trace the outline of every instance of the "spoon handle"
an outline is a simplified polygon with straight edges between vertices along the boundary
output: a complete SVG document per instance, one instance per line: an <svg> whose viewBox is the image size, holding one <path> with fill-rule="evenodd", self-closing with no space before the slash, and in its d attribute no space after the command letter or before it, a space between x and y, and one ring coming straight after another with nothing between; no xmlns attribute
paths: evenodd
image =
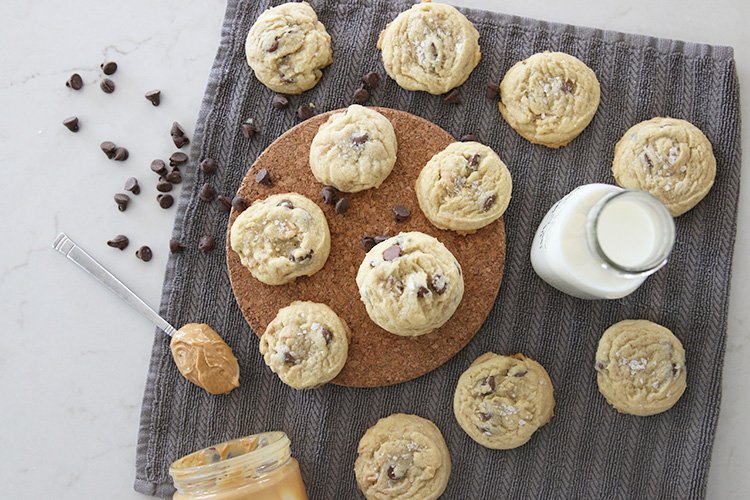
<svg viewBox="0 0 750 500"><path fill-rule="evenodd" d="M115 294L171 337L177 330L160 316L133 292L73 241L64 233L60 233L53 243L54 249L65 256Z"/></svg>

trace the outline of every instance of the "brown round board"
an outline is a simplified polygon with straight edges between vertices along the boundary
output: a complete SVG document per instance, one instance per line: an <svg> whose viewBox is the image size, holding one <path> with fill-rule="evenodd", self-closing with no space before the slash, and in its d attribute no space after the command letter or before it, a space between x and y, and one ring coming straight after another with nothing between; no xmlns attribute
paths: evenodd
<svg viewBox="0 0 750 500"><path fill-rule="evenodd" d="M320 193L322 187L312 175L308 161L311 142L319 127L334 111L315 116L290 129L274 141L257 159L243 180L238 192L249 203L276 193L296 192L306 196L318 204L326 215L331 235L331 252L324 268L312 276L298 278L295 282L280 286L265 285L251 276L230 246L228 231L226 245L229 276L237 302L246 320L257 335L261 335L280 309L299 299L328 304L349 325L352 335L347 364L332 383L355 387L374 387L394 384L414 379L444 364L470 341L488 316L499 290L505 258L505 225L501 219L470 235L461 236L454 232L437 229L425 217L419 208L414 187L418 174L430 158L456 139L432 122L402 111L376 107L394 126L398 144L397 158L393 171L379 188L347 195L352 205L345 214L336 214L332 206L323 203ZM432 235L445 244L462 265L465 283L464 297L452 318L438 330L418 337L401 337L386 332L369 319L355 281L357 271L365 255L359 239L364 235L393 235L408 231L419 231ZM396 223L391 208L398 203L411 209L411 216L404 222ZM271 186L256 184L255 173L262 168L268 169L273 181ZM232 209L229 221L229 228L239 213Z"/></svg>

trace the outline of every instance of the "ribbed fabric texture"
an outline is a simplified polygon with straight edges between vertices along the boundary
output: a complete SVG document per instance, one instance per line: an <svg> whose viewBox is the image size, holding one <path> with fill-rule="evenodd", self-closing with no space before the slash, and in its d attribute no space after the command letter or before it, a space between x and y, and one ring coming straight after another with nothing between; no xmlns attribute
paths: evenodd
<svg viewBox="0 0 750 500"><path fill-rule="evenodd" d="M334 61L315 88L291 100L290 109L279 111L270 107L273 93L256 80L244 59L245 34L261 12L280 1L229 0L219 50L210 75L197 124L173 234L188 245L186 252L170 256L160 312L174 325L206 321L222 334L237 355L241 369L241 387L227 396L212 396L181 378L171 358L166 335L156 334L144 398L138 442L136 491L166 497L173 492L167 466L180 456L220 441L277 428L290 435L311 499L360 498L353 472L358 440L377 419L395 412L415 413L434 421L447 439L454 469L444 499L596 498L703 498L721 395L721 377L726 338L728 298L741 167L739 92L732 49L575 27L474 10L463 11L479 30L482 60L460 91L464 104L450 107L440 97L401 89L384 72L376 42L381 29L411 3L385 0L312 0L312 4L333 39ZM257 340L236 305L227 276L223 244L207 256L197 250L197 241L206 233L224 242L227 218L215 203L202 202L197 195L202 183L209 182L223 194L233 194L253 161L273 139L297 123L293 110L302 102L314 102L319 112L348 106L363 74L374 69L384 77L368 103L404 110L429 119L457 137L472 131L503 158L513 175L513 198L506 214L507 252L503 282L494 309L472 342L446 365L414 381L379 389L351 389L329 385L317 390L295 391L283 385L261 360ZM685 118L699 127L713 144L718 176L709 197L677 221L677 241L670 262L628 298L612 301L582 301L555 291L536 276L529 261L530 245L538 223L553 203L579 185L594 182L614 183L610 170L614 145L631 125L658 115ZM595 71L602 85L601 105L591 125L567 147L556 151L528 143L510 128L499 115L496 102L484 96L486 82L498 82L513 63L542 50L564 51L581 59ZM476 444L457 425L451 409L456 380L477 356L487 351L508 354L521 352L545 365L555 385L556 416L523 447L508 451L491 451ZM648 319L669 327L682 341L687 353L688 389L676 406L664 414L646 418L622 415L607 405L595 386L594 355L601 333L614 322L634 318ZM254 118L261 133L250 141L242 136L239 125L249 116ZM196 165L209 156L221 165L217 173L207 178Z"/></svg>

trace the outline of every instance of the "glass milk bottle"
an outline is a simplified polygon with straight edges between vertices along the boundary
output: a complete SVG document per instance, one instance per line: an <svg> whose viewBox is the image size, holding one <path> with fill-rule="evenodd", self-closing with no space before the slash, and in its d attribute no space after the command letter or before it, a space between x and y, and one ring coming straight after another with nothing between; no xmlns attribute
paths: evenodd
<svg viewBox="0 0 750 500"><path fill-rule="evenodd" d="M627 190L609 184L589 184L578 187L553 205L540 223L531 246L531 260L533 268L542 279L558 290L581 299L617 299L632 293L652 274L665 264L672 249L675 237L675 228L673 218L661 202L647 192Z"/></svg>

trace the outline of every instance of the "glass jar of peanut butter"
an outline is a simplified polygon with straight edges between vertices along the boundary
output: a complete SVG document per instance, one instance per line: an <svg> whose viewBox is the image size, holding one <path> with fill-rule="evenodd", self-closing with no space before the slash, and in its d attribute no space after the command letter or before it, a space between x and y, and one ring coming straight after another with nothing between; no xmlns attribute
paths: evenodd
<svg viewBox="0 0 750 500"><path fill-rule="evenodd" d="M251 498L255 500L308 500L298 463L291 455L290 441L284 432L267 432L237 439L209 447L190 454L172 463L169 471L177 491L172 500L242 500Z"/></svg>

